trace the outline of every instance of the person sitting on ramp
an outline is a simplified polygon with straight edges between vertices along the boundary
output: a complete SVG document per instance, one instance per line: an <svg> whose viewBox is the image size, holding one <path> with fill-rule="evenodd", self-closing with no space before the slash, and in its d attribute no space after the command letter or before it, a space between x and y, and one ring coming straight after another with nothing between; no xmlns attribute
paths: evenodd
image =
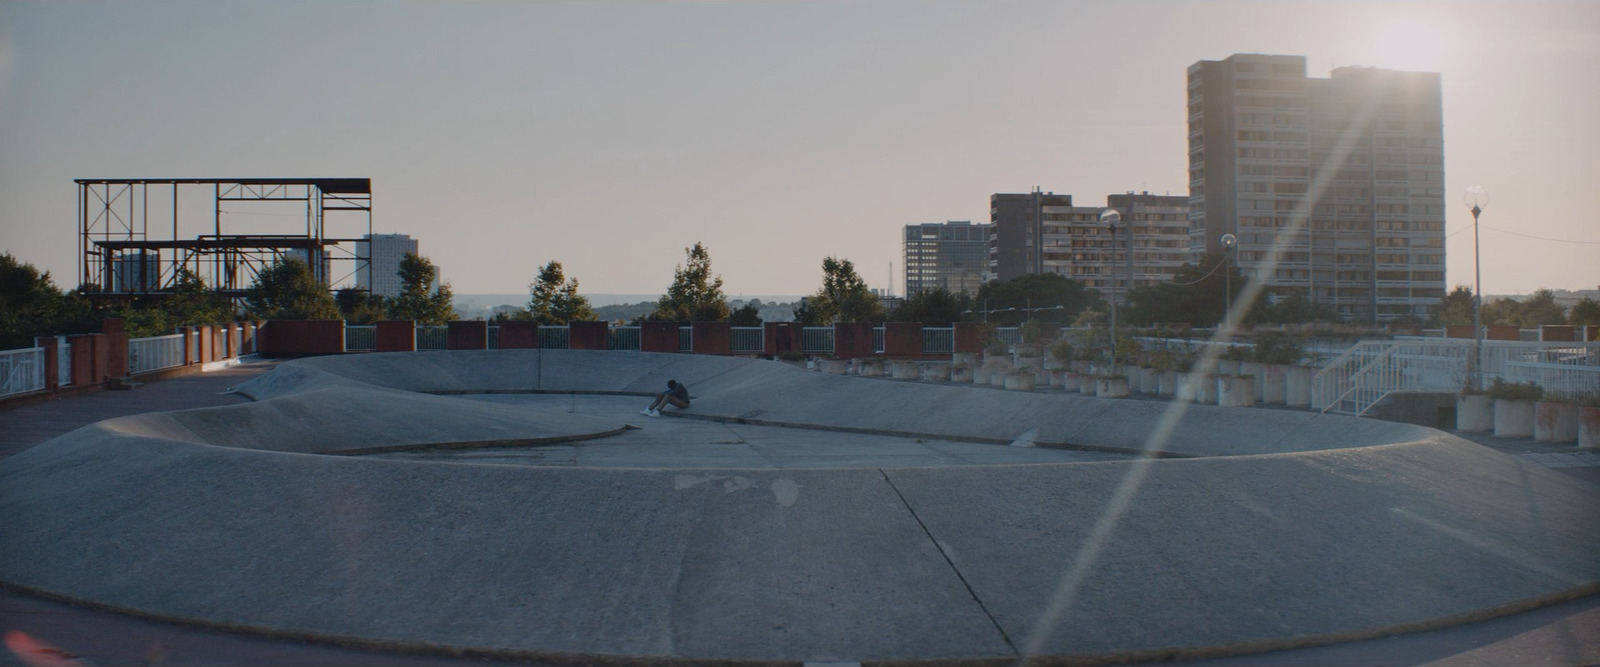
<svg viewBox="0 0 1600 667"><path fill-rule="evenodd" d="M659 417L661 408L669 404L681 409L687 409L690 405L690 396L686 386L673 380L667 380L668 391L657 394L654 401L649 408L642 410L641 414L651 417Z"/></svg>

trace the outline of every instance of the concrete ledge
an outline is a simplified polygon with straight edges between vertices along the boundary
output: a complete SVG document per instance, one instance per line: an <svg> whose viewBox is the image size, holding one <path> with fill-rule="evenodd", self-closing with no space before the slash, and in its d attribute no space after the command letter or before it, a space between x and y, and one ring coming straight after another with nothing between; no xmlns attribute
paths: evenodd
<svg viewBox="0 0 1600 667"><path fill-rule="evenodd" d="M1020 650L1061 661L1206 657L1319 644L1468 621L1594 592L1600 573L1592 548L1600 539L1600 489L1426 427L1307 413L1009 392L811 374L778 363L672 354L509 350L322 357L289 362L237 388L252 404L120 418L85 427L0 462L0 582L29 590L163 618L360 645L552 660L761 662L888 660L1012 663ZM1188 457L1090 463L883 469L668 470L549 468L327 456L382 448L591 437L627 427L612 420L442 396L473 391L654 393L669 379L686 383L697 398L685 416L1005 441L1029 431L1039 441Z"/></svg>

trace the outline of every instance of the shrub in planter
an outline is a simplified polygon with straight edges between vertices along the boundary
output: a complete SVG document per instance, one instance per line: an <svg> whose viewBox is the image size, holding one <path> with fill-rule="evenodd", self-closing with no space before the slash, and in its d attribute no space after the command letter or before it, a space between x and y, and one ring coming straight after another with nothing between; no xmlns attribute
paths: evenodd
<svg viewBox="0 0 1600 667"><path fill-rule="evenodd" d="M1005 375L1003 381L1003 387L1008 390L1025 391L1032 391L1035 387L1035 376L1032 370L1020 368L1013 370Z"/></svg>
<svg viewBox="0 0 1600 667"><path fill-rule="evenodd" d="M1456 407L1456 430L1464 432L1488 432L1493 431L1494 399L1474 389L1469 388L1458 395Z"/></svg>
<svg viewBox="0 0 1600 667"><path fill-rule="evenodd" d="M1563 443L1576 442L1578 437L1579 419L1579 406L1575 397L1561 394L1545 394L1535 405L1535 440L1540 442Z"/></svg>
<svg viewBox="0 0 1600 667"><path fill-rule="evenodd" d="M1498 437L1530 437L1534 435L1535 412L1535 402L1542 394L1542 388L1532 383L1506 383L1497 378L1485 394L1494 399L1494 434Z"/></svg>

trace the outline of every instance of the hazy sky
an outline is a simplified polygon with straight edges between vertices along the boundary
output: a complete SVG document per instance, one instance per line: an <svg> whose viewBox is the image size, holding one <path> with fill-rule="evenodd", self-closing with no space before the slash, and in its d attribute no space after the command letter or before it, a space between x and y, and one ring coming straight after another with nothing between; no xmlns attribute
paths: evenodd
<svg viewBox="0 0 1600 667"><path fill-rule="evenodd" d="M587 292L661 293L688 246L703 240L731 296L814 292L826 254L852 259L873 287L901 287L899 235L906 224L953 219L988 220L988 195L1042 187L1097 206L1112 192L1187 193L1184 71L1192 62L1246 52L1306 55L1312 77L1346 64L1439 71L1443 80L1450 283L1472 283L1472 222L1460 194L1469 184L1489 187L1493 200L1482 219L1483 284L1491 295L1548 287L1594 289L1600 277L1600 2L737 2L0 2L0 248L54 273L63 288L77 283L75 178L371 177L376 231L414 236L458 293L521 292L548 259L560 260Z"/></svg>

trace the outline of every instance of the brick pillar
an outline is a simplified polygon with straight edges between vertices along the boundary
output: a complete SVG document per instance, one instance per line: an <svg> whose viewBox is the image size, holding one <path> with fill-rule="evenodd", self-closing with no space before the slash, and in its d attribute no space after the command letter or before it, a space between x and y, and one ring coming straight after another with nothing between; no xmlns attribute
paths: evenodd
<svg viewBox="0 0 1600 667"><path fill-rule="evenodd" d="M1584 340L1588 342L1600 342L1600 325L1584 325Z"/></svg>
<svg viewBox="0 0 1600 667"><path fill-rule="evenodd" d="M1520 341L1520 331L1519 327L1511 325L1491 325L1486 327L1485 340L1511 341Z"/></svg>
<svg viewBox="0 0 1600 667"><path fill-rule="evenodd" d="M783 322L781 323L764 323L764 354L771 356L801 351L802 346L800 338L800 324L792 322Z"/></svg>
<svg viewBox="0 0 1600 667"><path fill-rule="evenodd" d="M59 353L59 341L54 337L39 337L34 339L35 346L44 348L45 386L45 391L53 391L59 388L60 384Z"/></svg>
<svg viewBox="0 0 1600 667"><path fill-rule="evenodd" d="M889 358L910 359L918 358L923 355L922 324L914 322L909 323L893 322L884 324L884 355Z"/></svg>
<svg viewBox="0 0 1600 667"><path fill-rule="evenodd" d="M954 327L954 339L953 344L955 353L981 353L984 347L983 340L987 326L986 323L972 322L955 322Z"/></svg>
<svg viewBox="0 0 1600 667"><path fill-rule="evenodd" d="M835 323L834 328L834 356L841 358L860 358L874 356L872 341L872 330L875 326L871 323L857 322L855 323Z"/></svg>
<svg viewBox="0 0 1600 667"><path fill-rule="evenodd" d="M679 331L681 323L673 321L645 321L640 323L640 341L641 351L667 353L679 353Z"/></svg>
<svg viewBox="0 0 1600 667"><path fill-rule="evenodd" d="M388 352L415 351L415 322L410 320L403 321L380 321L376 323L375 336L375 352Z"/></svg>
<svg viewBox="0 0 1600 667"><path fill-rule="evenodd" d="M1474 339L1473 327L1470 325L1450 325L1446 327L1446 337L1454 339Z"/></svg>
<svg viewBox="0 0 1600 667"><path fill-rule="evenodd" d="M103 338L102 334L81 334L67 337L70 346L71 370L72 384L76 386L86 386L96 383L100 377L97 373L95 348L97 339Z"/></svg>
<svg viewBox="0 0 1600 667"><path fill-rule="evenodd" d="M183 346L183 361L184 365L191 365L199 362L191 351L195 333L193 327L184 326L177 328L177 332L183 336L182 342Z"/></svg>
<svg viewBox="0 0 1600 667"><path fill-rule="evenodd" d="M569 323L569 349L600 350L607 350L609 346L609 327L607 322L585 322L575 321Z"/></svg>
<svg viewBox="0 0 1600 667"><path fill-rule="evenodd" d="M1573 326L1563 325L1544 325L1540 327L1540 340L1551 342L1572 342L1576 340L1575 329Z"/></svg>
<svg viewBox="0 0 1600 667"><path fill-rule="evenodd" d="M519 321L504 321L499 324L498 343L498 349L532 349L538 347L538 322L529 320L521 320Z"/></svg>
<svg viewBox="0 0 1600 667"><path fill-rule="evenodd" d="M128 354L128 337L125 331L125 321L121 318L107 318L102 321L102 331L104 335L105 355L104 362L105 366L104 371L109 378L122 378L128 376L129 363Z"/></svg>
<svg viewBox="0 0 1600 667"><path fill-rule="evenodd" d="M691 324L692 330L692 350L693 354L718 355L732 355L731 324L728 322L695 322Z"/></svg>
<svg viewBox="0 0 1600 667"><path fill-rule="evenodd" d="M474 321L452 321L447 323L447 341L446 350L483 350L488 349L487 321L478 320Z"/></svg>

